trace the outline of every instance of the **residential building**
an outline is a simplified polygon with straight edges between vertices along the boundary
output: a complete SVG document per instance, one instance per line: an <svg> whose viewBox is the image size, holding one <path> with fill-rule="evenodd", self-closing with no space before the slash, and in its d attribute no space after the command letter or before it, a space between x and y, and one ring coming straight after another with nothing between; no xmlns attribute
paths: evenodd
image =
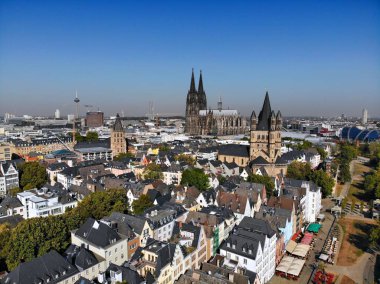
<svg viewBox="0 0 380 284"><path fill-rule="evenodd" d="M17 197L23 206L23 218L27 219L35 217L45 217L51 215L57 215L62 214L68 210L77 206L77 200L72 197L67 191L56 188L51 189L44 187L40 189L27 190L17 194Z"/></svg>
<svg viewBox="0 0 380 284"><path fill-rule="evenodd" d="M71 234L71 243L79 247L83 246L105 260L106 267L108 267L110 263L120 265L128 259L128 238L107 225L107 224L97 221L91 218L89 218L80 228L72 231Z"/></svg>
<svg viewBox="0 0 380 284"><path fill-rule="evenodd" d="M0 162L8 161L11 160L12 154L11 150L11 146L9 145L4 144L0 144Z"/></svg>
<svg viewBox="0 0 380 284"><path fill-rule="evenodd" d="M19 186L19 174L16 165L9 161L8 162L0 163L0 197L6 195L10 189L15 188Z"/></svg>
<svg viewBox="0 0 380 284"><path fill-rule="evenodd" d="M232 263L238 263L238 266L256 273L258 274L261 283L266 283L271 279L275 272L276 239L276 234L267 221L256 219L249 217L245 217L231 235L222 244L220 248L220 254L226 257L226 260ZM228 263L224 264L228 266Z"/></svg>

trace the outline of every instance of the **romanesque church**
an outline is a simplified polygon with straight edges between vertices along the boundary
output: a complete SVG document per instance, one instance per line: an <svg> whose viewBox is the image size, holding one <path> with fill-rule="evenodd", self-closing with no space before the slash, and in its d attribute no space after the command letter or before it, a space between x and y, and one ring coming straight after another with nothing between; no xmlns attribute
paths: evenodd
<svg viewBox="0 0 380 284"><path fill-rule="evenodd" d="M225 162L233 162L242 167L249 166L253 173L261 172L271 176L281 173L286 174L287 162L281 158L281 142L282 116L279 110L276 114L271 107L268 92L266 92L264 102L258 117L253 109L250 119L250 146L238 145L225 145L220 147L218 155L218 160Z"/></svg>

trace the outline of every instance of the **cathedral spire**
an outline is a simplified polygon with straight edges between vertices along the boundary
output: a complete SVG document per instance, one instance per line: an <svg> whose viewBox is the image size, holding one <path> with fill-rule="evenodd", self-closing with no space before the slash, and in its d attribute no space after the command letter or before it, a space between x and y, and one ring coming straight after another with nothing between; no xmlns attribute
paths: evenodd
<svg viewBox="0 0 380 284"><path fill-rule="evenodd" d="M198 93L202 94L203 92L204 94L203 81L202 76L202 72L200 69L200 75L198 89Z"/></svg>
<svg viewBox="0 0 380 284"><path fill-rule="evenodd" d="M194 71L194 69L192 69L192 72L191 81L189 93L196 93L197 91L195 87Z"/></svg>

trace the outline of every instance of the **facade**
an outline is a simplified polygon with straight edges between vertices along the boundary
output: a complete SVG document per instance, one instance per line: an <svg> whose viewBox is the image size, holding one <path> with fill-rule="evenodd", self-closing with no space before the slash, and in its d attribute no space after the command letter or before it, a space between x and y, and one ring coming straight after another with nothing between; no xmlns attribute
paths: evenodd
<svg viewBox="0 0 380 284"><path fill-rule="evenodd" d="M111 149L103 147L90 147L86 148L80 148L76 149L76 152L79 153L81 161L85 161L103 159L107 161L108 161L112 160L113 156L112 158L113 153Z"/></svg>
<svg viewBox="0 0 380 284"><path fill-rule="evenodd" d="M233 263L237 262L239 267L249 270L258 274L261 283L266 283L271 279L275 272L276 242L276 232L270 227L269 223L263 220L255 219L249 217L245 217L237 228L220 247L220 254Z"/></svg>
<svg viewBox="0 0 380 284"><path fill-rule="evenodd" d="M11 151L11 147L9 145L1 144L0 145L0 162L7 161L11 160L12 153Z"/></svg>
<svg viewBox="0 0 380 284"><path fill-rule="evenodd" d="M368 120L368 111L367 109L363 109L362 114L362 123L363 125L367 124Z"/></svg>
<svg viewBox="0 0 380 284"><path fill-rule="evenodd" d="M110 144L111 142L112 157L114 157L122 153L126 153L127 151L127 146L126 135L119 115L117 114L115 122L111 130L111 139Z"/></svg>
<svg viewBox="0 0 380 284"><path fill-rule="evenodd" d="M10 189L15 188L19 186L19 176L18 171L13 163L9 162L5 162L7 163L0 163L0 197L6 195Z"/></svg>
<svg viewBox="0 0 380 284"><path fill-rule="evenodd" d="M246 119L240 115L237 110L223 109L221 98L219 100L217 109L207 109L207 98L203 86L202 72L200 75L198 90L195 88L194 72L192 74L190 88L187 95L186 106L186 122L185 131L191 135L229 135L244 134L246 130Z"/></svg>
<svg viewBox="0 0 380 284"><path fill-rule="evenodd" d="M65 213L68 209L76 207L77 201L69 196L67 192L60 194L50 191L46 188L42 188L38 190L30 190L22 192L17 194L17 197L23 206L23 215L24 219L27 219L35 217L46 217L50 215L59 215Z"/></svg>
<svg viewBox="0 0 380 284"><path fill-rule="evenodd" d="M86 126L89 127L99 127L103 126L104 122L104 113L100 111L96 111L98 112L87 112L86 115Z"/></svg>
<svg viewBox="0 0 380 284"><path fill-rule="evenodd" d="M90 217L80 228L71 232L71 243L79 247L83 246L97 255L103 258L107 268L112 263L119 265L123 264L128 258L128 239L125 235L120 234L104 223L95 220Z"/></svg>
<svg viewBox="0 0 380 284"><path fill-rule="evenodd" d="M43 154L48 154L54 151L65 149L68 147L73 148L75 144L72 137L63 137L59 139L57 138L31 139L30 141L24 141L20 139L11 140L11 152L23 156L27 155L31 152L35 152Z"/></svg>

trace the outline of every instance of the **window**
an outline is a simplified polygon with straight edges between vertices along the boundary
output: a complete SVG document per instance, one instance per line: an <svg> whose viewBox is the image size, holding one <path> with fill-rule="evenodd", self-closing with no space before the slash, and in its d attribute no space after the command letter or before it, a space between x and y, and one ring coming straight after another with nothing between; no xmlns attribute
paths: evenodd
<svg viewBox="0 0 380 284"><path fill-rule="evenodd" d="M247 260L248 259L244 258L243 263L246 264L247 264Z"/></svg>

